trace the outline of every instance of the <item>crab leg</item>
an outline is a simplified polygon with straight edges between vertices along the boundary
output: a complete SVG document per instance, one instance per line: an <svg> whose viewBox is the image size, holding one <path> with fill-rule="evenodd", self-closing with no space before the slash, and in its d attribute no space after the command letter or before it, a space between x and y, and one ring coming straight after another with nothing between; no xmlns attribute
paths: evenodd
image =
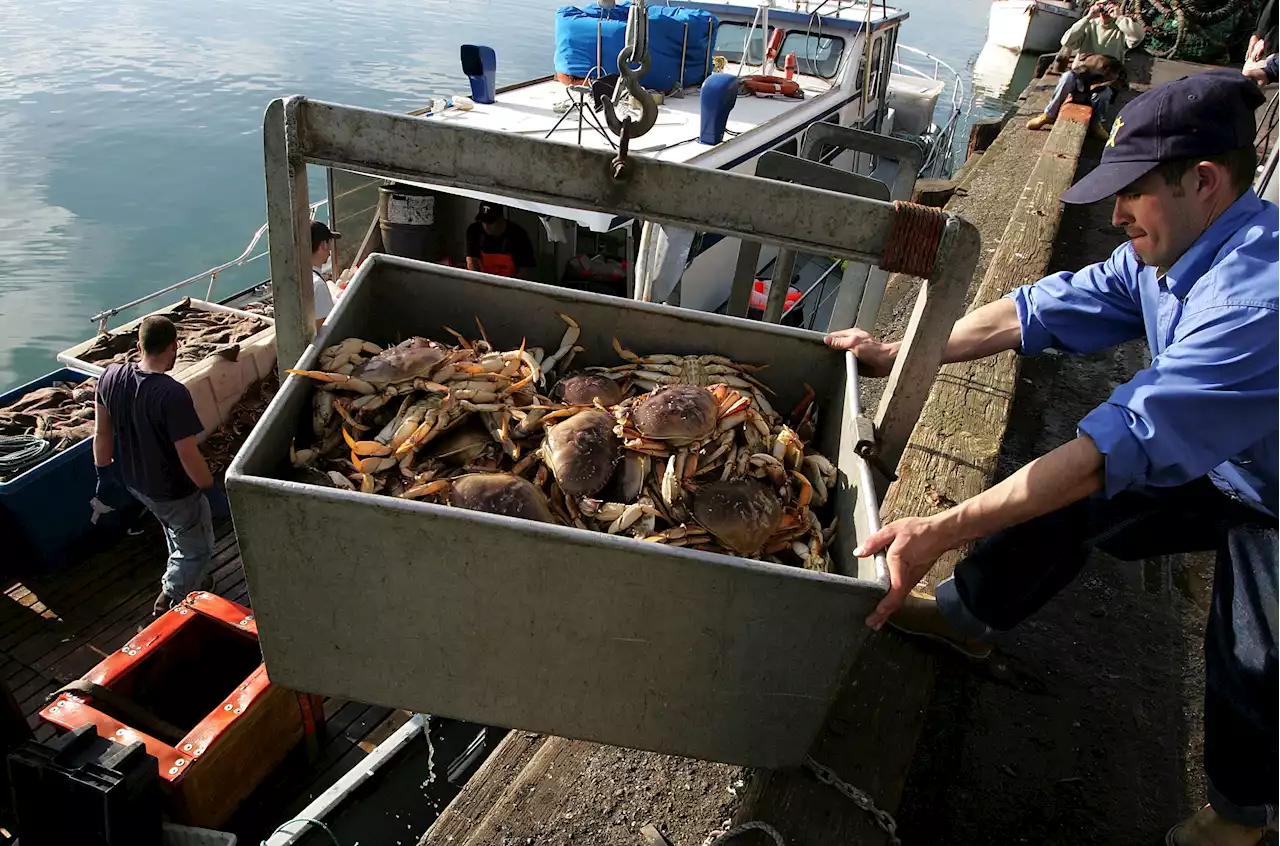
<svg viewBox="0 0 1280 846"><path fill-rule="evenodd" d="M651 513L655 515L657 510L639 503L635 503L624 507L622 512L609 526L606 530L608 534L616 534L629 528L644 515Z"/></svg>
<svg viewBox="0 0 1280 846"><path fill-rule="evenodd" d="M792 469L791 476L799 484L799 490L796 503L797 507L806 508L813 499L813 488L807 477L802 473Z"/></svg>
<svg viewBox="0 0 1280 846"><path fill-rule="evenodd" d="M363 394L371 394L376 392L375 388L367 381L346 375L319 370L304 370L290 369L285 372L294 375L307 377L319 382L342 386Z"/></svg>
<svg viewBox="0 0 1280 846"><path fill-rule="evenodd" d="M349 479L339 472L331 470L327 472L329 479L334 483L335 487L347 490L355 490L355 487Z"/></svg>
<svg viewBox="0 0 1280 846"><path fill-rule="evenodd" d="M416 499L437 494L447 490L451 485L450 481L446 479L423 482L412 486L401 493L399 497L405 499Z"/></svg>
<svg viewBox="0 0 1280 846"><path fill-rule="evenodd" d="M460 333L448 326L441 326L444 330L455 337L458 341L461 347L466 350L473 350L473 345Z"/></svg>
<svg viewBox="0 0 1280 846"><path fill-rule="evenodd" d="M291 438L290 445L290 459L292 466L300 468L310 465L314 460L317 452L313 449L296 450L294 441Z"/></svg>
<svg viewBox="0 0 1280 846"><path fill-rule="evenodd" d="M570 352L578 340L580 333L579 325L573 318L561 312L557 312L557 316L561 318L569 327L562 338L560 346L557 351L543 360L541 364L542 374L553 373L556 365L566 354ZM542 379L538 379L541 384Z"/></svg>

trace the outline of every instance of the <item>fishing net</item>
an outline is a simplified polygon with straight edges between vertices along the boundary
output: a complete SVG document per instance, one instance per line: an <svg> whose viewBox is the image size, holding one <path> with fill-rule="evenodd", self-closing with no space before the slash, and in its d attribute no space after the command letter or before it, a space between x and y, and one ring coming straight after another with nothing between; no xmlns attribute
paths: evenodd
<svg viewBox="0 0 1280 846"><path fill-rule="evenodd" d="M1229 2L1206 0L1126 0L1121 5L1124 13L1138 13L1147 29L1141 48L1157 57L1198 63L1226 65L1241 63L1264 0L1236 0Z"/></svg>

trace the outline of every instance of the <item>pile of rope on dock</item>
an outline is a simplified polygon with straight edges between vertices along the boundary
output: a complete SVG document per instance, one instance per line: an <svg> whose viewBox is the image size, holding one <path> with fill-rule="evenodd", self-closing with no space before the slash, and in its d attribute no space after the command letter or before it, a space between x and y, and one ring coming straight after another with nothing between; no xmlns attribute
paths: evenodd
<svg viewBox="0 0 1280 846"><path fill-rule="evenodd" d="M1227 65L1243 61L1243 56L1263 4L1262 0L1238 0L1232 3L1221 0L1125 0L1121 5L1127 12L1140 14L1147 31L1142 48L1157 57L1198 63Z"/></svg>
<svg viewBox="0 0 1280 846"><path fill-rule="evenodd" d="M0 482L7 482L56 453L93 436L94 414L95 378L81 383L57 382L51 386L31 391L12 404L0 409Z"/></svg>
<svg viewBox="0 0 1280 846"><path fill-rule="evenodd" d="M210 355L224 354L233 359L238 352L237 344L268 328L268 323L260 319L227 312L208 311L194 307L188 298L184 298L180 303L156 313L167 317L174 323L178 334L178 353L175 366L179 368L202 360ZM138 346L138 328L100 334L91 347L78 357L82 360L104 367L114 364L141 361Z"/></svg>

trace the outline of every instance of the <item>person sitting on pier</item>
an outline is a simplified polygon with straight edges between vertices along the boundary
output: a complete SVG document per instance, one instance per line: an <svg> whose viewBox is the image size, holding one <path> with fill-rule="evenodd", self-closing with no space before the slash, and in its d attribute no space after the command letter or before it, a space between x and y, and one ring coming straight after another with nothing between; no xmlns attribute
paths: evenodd
<svg viewBox="0 0 1280 846"><path fill-rule="evenodd" d="M98 380L93 451L98 477L96 500L112 509L127 501L124 487L156 517L162 525L169 554L159 594L152 608L157 617L185 599L191 591L212 589L210 567L215 539L210 507L204 492L214 487L213 477L195 439L204 429L187 388L166 374L175 365L178 344L176 327L167 317L155 315L143 319L139 333L140 362L109 366Z"/></svg>
<svg viewBox="0 0 1280 846"><path fill-rule="evenodd" d="M1128 50L1139 45L1145 34L1145 27L1139 17L1119 14L1113 3L1099 1L1061 37L1062 51L1111 58L1121 70ZM1062 73L1052 97L1042 114L1033 117L1027 124L1028 129L1035 130L1054 124L1062 106L1075 94L1082 95L1087 91L1093 112L1089 131L1097 138L1107 141L1108 133L1103 124L1106 112L1115 95L1115 78L1091 79L1092 74L1085 74L1073 68Z"/></svg>
<svg viewBox="0 0 1280 846"><path fill-rule="evenodd" d="M1084 355L1146 336L1153 361L1079 422L1075 439L1032 462L984 492L933 516L900 518L867 538L856 555L886 551L892 588L866 622L945 642L976 658L990 652L989 642L1036 612L1078 575L1093 547L1126 560L1204 550L1216 551L1215 577L1205 640L1204 760L1210 803L1168 833L1166 843L1181 846L1256 844L1276 824L1278 739L1277 546L1280 348L1280 212L1255 194L1254 111L1264 100L1257 86L1234 69L1215 69L1167 83L1138 96L1121 111L1098 166L1061 196L1066 203L1094 203L1115 194L1113 220L1130 238L1105 261L1074 272L1056 273L971 312L956 323L945 349L945 362L970 361L1012 349L1029 356L1050 349ZM870 375L887 375L899 348L853 328L827 336L829 346L853 350ZM911 592L942 553L983 538L930 599Z"/></svg>

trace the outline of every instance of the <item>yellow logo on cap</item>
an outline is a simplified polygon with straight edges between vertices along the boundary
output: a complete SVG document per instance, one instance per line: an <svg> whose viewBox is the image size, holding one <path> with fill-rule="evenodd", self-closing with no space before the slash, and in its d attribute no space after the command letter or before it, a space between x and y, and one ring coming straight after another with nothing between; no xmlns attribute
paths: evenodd
<svg viewBox="0 0 1280 846"><path fill-rule="evenodd" d="M1118 131L1122 128L1123 122L1121 118L1117 117L1113 124L1108 140L1105 146L1114 147Z"/></svg>

